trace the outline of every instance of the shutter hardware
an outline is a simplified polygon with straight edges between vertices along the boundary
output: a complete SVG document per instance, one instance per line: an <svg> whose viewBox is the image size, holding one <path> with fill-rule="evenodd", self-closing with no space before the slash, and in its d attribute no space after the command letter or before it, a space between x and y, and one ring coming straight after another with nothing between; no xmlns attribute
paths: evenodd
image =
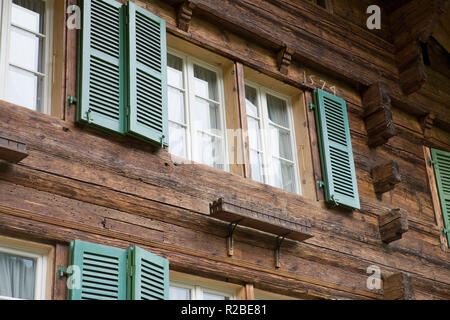
<svg viewBox="0 0 450 320"><path fill-rule="evenodd" d="M437 163L433 160L432 159L428 159L428 162L429 166L432 166Z"/></svg>
<svg viewBox="0 0 450 320"><path fill-rule="evenodd" d="M90 107L86 113L87 118L87 122L90 123L92 122L91 115L91 113L92 111Z"/></svg>
<svg viewBox="0 0 450 320"><path fill-rule="evenodd" d="M318 180L317 181L317 185L318 189L320 189L324 187L324 181Z"/></svg>
<svg viewBox="0 0 450 320"><path fill-rule="evenodd" d="M67 96L67 105L70 106L77 103L78 101L76 97L72 96L68 95L70 96Z"/></svg>
<svg viewBox="0 0 450 320"><path fill-rule="evenodd" d="M442 226L441 231L444 235L450 234L450 229L449 228L445 228L443 227Z"/></svg>
<svg viewBox="0 0 450 320"><path fill-rule="evenodd" d="M311 103L308 104L309 111L313 111L311 110L315 109L315 104Z"/></svg>
<svg viewBox="0 0 450 320"><path fill-rule="evenodd" d="M228 256L233 256L233 234L236 227L243 219L239 219L239 220L230 223L228 228L229 232L227 239L227 242Z"/></svg>
<svg viewBox="0 0 450 320"><path fill-rule="evenodd" d="M61 279L66 276L72 274L67 272L67 268L62 266L58 266L57 271L58 280L59 279Z"/></svg>

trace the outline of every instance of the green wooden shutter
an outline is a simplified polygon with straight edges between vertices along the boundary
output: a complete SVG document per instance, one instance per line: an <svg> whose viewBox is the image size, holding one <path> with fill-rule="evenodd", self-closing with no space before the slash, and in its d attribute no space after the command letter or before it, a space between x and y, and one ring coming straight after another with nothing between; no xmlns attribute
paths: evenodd
<svg viewBox="0 0 450 320"><path fill-rule="evenodd" d="M169 284L169 264L168 260L144 250L136 246L135 246L128 249L128 255L129 259L128 266L129 270L128 289L128 299L135 300L168 300Z"/></svg>
<svg viewBox="0 0 450 320"><path fill-rule="evenodd" d="M78 84L79 104L77 108L77 121L85 122L120 133L124 133L124 127L126 95L125 69L124 62L125 37L124 26L125 8L121 3L111 0L83 0L82 27L80 31L81 38L80 45L80 54Z"/></svg>
<svg viewBox="0 0 450 320"><path fill-rule="evenodd" d="M433 159L433 163L436 180L444 223L445 232L447 237L447 241L450 248L450 153L442 150L435 149L431 149L431 154Z"/></svg>
<svg viewBox="0 0 450 320"><path fill-rule="evenodd" d="M345 100L319 89L314 90L315 102L315 111L323 178L323 184L325 192L325 200L329 203L355 209L360 209L360 205L352 149L351 140Z"/></svg>
<svg viewBox="0 0 450 320"><path fill-rule="evenodd" d="M68 298L72 300L83 300L87 299L102 300L122 300L126 299L126 268L127 250L76 240L71 243L69 264L74 265L79 267L81 272L81 288L74 288L68 291Z"/></svg>
<svg viewBox="0 0 450 320"><path fill-rule="evenodd" d="M167 57L166 48L166 32L165 21L133 3L129 1L128 6L129 23L128 28L129 52L128 60L129 66L129 95L128 100L129 108L127 126L128 133L150 141L158 145L168 145L167 79L166 62Z"/></svg>

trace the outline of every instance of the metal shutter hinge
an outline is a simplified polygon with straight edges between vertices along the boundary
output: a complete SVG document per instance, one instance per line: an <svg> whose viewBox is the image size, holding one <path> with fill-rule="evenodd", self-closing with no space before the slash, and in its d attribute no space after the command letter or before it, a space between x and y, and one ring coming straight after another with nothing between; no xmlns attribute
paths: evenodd
<svg viewBox="0 0 450 320"><path fill-rule="evenodd" d="M315 109L315 104L311 103L308 104L309 111L313 111L311 110Z"/></svg>
<svg viewBox="0 0 450 320"><path fill-rule="evenodd" d="M67 96L67 105L70 106L77 103L77 101L78 101L76 97L72 96L68 95L70 96Z"/></svg>
<svg viewBox="0 0 450 320"><path fill-rule="evenodd" d="M320 180L317 180L317 185L318 189L325 187L324 186L324 182Z"/></svg>
<svg viewBox="0 0 450 320"><path fill-rule="evenodd" d="M58 280L59 279L61 279L66 276L72 274L67 272L67 268L62 266L58 266L57 271Z"/></svg>
<svg viewBox="0 0 450 320"><path fill-rule="evenodd" d="M449 234L450 234L450 229L449 228L445 228L443 227L442 226L441 231L444 235Z"/></svg>

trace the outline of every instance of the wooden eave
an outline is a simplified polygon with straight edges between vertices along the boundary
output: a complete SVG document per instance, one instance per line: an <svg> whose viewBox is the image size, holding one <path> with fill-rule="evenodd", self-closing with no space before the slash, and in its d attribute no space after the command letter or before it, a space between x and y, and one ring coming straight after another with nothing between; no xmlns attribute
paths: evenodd
<svg viewBox="0 0 450 320"><path fill-rule="evenodd" d="M210 215L215 218L231 223L235 223L241 226L245 226L254 229L301 242L309 238L313 237L312 232L311 225L308 221L290 216L285 214L258 208L250 207L234 201L222 198L219 199L210 204Z"/></svg>

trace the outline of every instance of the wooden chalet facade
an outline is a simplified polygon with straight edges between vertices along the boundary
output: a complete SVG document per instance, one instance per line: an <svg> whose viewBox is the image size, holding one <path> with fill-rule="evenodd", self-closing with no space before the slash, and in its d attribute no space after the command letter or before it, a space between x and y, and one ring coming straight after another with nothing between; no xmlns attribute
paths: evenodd
<svg viewBox="0 0 450 320"><path fill-rule="evenodd" d="M450 34L448 0L359 1L340 0L2 0L0 22L0 298L55 299L450 299ZM380 7L381 29L368 30L366 23L370 4Z"/></svg>

